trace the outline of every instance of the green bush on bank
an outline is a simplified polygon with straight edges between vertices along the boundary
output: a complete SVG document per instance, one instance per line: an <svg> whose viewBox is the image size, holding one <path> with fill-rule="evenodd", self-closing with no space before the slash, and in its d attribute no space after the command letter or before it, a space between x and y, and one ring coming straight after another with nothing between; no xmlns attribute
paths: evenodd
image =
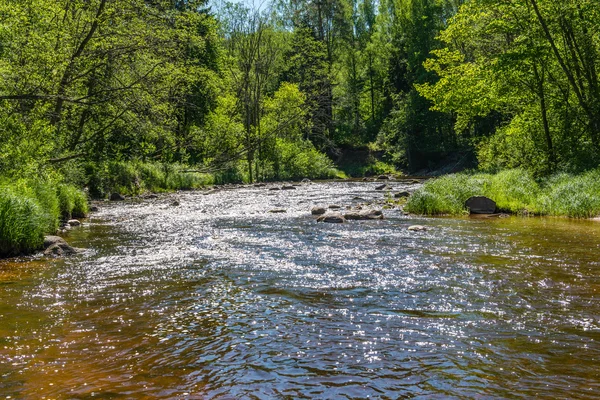
<svg viewBox="0 0 600 400"><path fill-rule="evenodd" d="M0 187L0 255L4 256L15 255L31 251L40 247L43 242L43 236L47 228L47 223L44 212L38 203L34 199L20 196L15 193L8 187Z"/></svg>
<svg viewBox="0 0 600 400"><path fill-rule="evenodd" d="M115 161L111 162L87 164L85 168L86 183L92 196L98 198L103 198L114 192L126 195L136 195L146 192L161 192L177 190L188 190L195 189L214 183L214 177L210 174L206 174L195 172L188 172L188 167L178 164L173 164L134 162L124 162Z"/></svg>
<svg viewBox="0 0 600 400"><path fill-rule="evenodd" d="M61 219L66 220L72 217L84 217L88 210L87 196L84 192L71 185L56 182L52 180L32 179L22 179L15 181L0 180L0 256L7 256L28 253L40 248L43 242L44 234L54 234Z"/></svg>
<svg viewBox="0 0 600 400"><path fill-rule="evenodd" d="M408 199L405 209L412 213L427 215L461 215L469 213L464 204L470 196L486 196L495 201L500 211L518 214L565 216L579 218L600 216L600 168L580 175L559 174L537 182L530 173L519 169L512 169L493 174L476 173L470 172L449 175L428 181Z"/></svg>

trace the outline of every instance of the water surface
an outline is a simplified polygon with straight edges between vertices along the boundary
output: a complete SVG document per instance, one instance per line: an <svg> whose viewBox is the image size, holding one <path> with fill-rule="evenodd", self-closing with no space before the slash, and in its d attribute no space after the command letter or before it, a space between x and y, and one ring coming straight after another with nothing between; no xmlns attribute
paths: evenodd
<svg viewBox="0 0 600 400"><path fill-rule="evenodd" d="M370 398L600 398L600 222L548 218L462 219L410 217L397 210L386 210L383 221L352 221L346 224L317 224L309 211L313 205L352 205L385 198L372 181L303 185L296 190L276 191L253 187L205 195L198 191L163 196L155 200L106 203L84 226L73 230L67 238L74 246L86 248L83 254L63 260L0 261L0 395L14 398L221 398L225 399ZM406 229L417 223L430 228L424 233ZM283 207L287 213L273 214L267 211Z"/></svg>

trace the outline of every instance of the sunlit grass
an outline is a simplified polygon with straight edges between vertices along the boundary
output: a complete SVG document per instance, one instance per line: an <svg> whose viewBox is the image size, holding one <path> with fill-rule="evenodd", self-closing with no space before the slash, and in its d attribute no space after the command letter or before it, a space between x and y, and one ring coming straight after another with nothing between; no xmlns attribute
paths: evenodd
<svg viewBox="0 0 600 400"><path fill-rule="evenodd" d="M0 256L8 256L31 252L41 247L44 234L55 234L61 220L66 220L72 217L84 217L88 210L88 203L86 194L81 190L73 186L51 180L35 179L21 179L16 181L0 180Z"/></svg>
<svg viewBox="0 0 600 400"><path fill-rule="evenodd" d="M547 215L586 218L600 215L600 170L595 170L579 175L559 174L538 182L526 171L514 169L500 172L496 174L470 173L462 173L449 175L428 181L409 198L405 209L411 213L427 215L462 215L468 213L465 202L470 196L487 196L496 202L498 211L528 215Z"/></svg>

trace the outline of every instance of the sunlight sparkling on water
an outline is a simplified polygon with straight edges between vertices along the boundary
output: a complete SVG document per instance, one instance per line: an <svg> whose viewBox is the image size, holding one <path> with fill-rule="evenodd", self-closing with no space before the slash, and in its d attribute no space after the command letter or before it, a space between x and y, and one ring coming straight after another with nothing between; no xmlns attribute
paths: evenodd
<svg viewBox="0 0 600 400"><path fill-rule="evenodd" d="M375 182L305 184L287 192L250 187L204 195L201 191L166 195L154 200L107 203L83 227L71 232L68 241L88 250L69 260L0 262L0 394L17 398L117 398L288 398L509 397L597 398L600 394L600 295L600 223L559 219L461 219L405 217L399 209L383 210L387 219L339 224L317 224L308 210L315 205L353 206L368 200L384 201L384 193L374 190ZM408 232L407 227L418 223L431 229L425 232ZM398 182L393 184L398 191L411 187ZM283 208L285 213L267 212ZM180 206L170 205L176 197Z"/></svg>

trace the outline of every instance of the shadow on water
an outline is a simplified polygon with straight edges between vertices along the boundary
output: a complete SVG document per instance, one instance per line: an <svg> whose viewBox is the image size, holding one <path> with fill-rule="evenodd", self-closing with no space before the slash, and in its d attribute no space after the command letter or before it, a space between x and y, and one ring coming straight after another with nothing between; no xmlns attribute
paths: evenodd
<svg viewBox="0 0 600 400"><path fill-rule="evenodd" d="M314 205L352 205L385 198L372 181L305 185L286 192L251 187L205 195L193 192L162 196L156 200L107 204L80 228L69 232L69 242L87 250L73 258L52 260L38 258L0 262L0 394L17 398L323 398L598 398L600 389L600 298L600 223L551 218L461 219L407 217L399 210L384 210L384 221L355 221L342 225L316 223L308 211ZM408 225L427 225L426 232L407 231ZM268 213L274 208L286 208L286 213ZM395 182L397 190L411 188ZM176 196L181 206L170 206Z"/></svg>

